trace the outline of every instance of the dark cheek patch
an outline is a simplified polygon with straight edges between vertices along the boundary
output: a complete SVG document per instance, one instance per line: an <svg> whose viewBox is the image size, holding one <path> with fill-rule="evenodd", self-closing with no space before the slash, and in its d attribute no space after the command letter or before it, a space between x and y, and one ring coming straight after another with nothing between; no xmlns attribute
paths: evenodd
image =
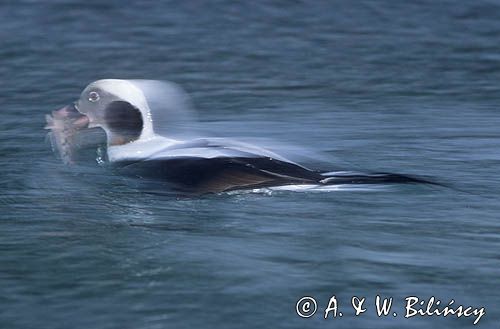
<svg viewBox="0 0 500 329"><path fill-rule="evenodd" d="M113 101L106 107L104 117L108 127L113 133L125 138L129 142L138 139L143 129L143 121L141 113L138 109L129 103L124 101Z"/></svg>

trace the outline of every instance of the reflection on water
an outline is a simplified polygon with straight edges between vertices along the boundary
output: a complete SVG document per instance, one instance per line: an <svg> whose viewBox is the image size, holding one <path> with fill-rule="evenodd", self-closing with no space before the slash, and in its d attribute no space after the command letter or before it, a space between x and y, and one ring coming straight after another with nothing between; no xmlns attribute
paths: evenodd
<svg viewBox="0 0 500 329"><path fill-rule="evenodd" d="M365 296L371 300L378 294L394 297L398 313L403 314L405 296L413 295L487 308L480 325L490 327L500 320L498 249L500 245L498 215L500 120L497 109L500 79L498 5L487 0L468 4L442 3L337 2L329 4L275 1L264 4L235 4L223 1L209 4L89 3L56 1L49 4L23 1L4 5L0 13L2 43L0 73L3 77L0 120L0 250L0 321L7 328L97 328L288 327L360 327L471 328L472 318L377 318L372 308L358 318L348 311L350 296ZM192 95L205 134L223 137L236 137L297 155L297 162L316 163L326 170L382 171L434 177L448 187L403 186L363 189L346 188L327 192L262 191L207 196L202 198L181 198L165 193L147 193L131 180L114 175L94 162L71 168L62 165L45 141L44 114L74 100L86 84L101 78L144 78L176 81ZM348 314L340 319L324 321L319 314L305 321L295 314L295 302L304 295L314 296L323 307L334 293Z"/></svg>

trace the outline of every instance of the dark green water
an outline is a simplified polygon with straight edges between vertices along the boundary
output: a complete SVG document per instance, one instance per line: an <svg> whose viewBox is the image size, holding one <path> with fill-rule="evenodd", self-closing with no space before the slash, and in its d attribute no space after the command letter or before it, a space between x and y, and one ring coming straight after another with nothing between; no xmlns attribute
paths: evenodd
<svg viewBox="0 0 500 329"><path fill-rule="evenodd" d="M471 328L474 317L404 317L405 296L418 296L487 309L478 326L494 329L500 320L500 180L499 174L500 156L500 2L483 0L465 4L454 1L357 1L279 1L239 4L230 1L148 2L53 1L48 5L33 1L2 2L0 11L0 328ZM148 194L94 166L67 169L53 155L44 140L44 114L77 98L88 82L103 78L140 78L176 81L191 94L204 126L218 135L268 139L303 148L337 169L396 172L432 177L450 187L402 186L350 189L321 193L241 193L186 199ZM303 296L315 296L319 311L310 319L301 319L295 312L295 303ZM393 298L397 317L377 318L373 303L376 294ZM322 314L331 295L337 295L344 317L324 320ZM354 295L367 297L367 312L355 318L349 299Z"/></svg>

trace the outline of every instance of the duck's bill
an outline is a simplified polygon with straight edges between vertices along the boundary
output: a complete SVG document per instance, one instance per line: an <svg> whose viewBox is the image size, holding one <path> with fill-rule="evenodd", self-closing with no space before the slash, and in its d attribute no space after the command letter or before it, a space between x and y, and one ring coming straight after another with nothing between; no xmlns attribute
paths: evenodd
<svg viewBox="0 0 500 329"><path fill-rule="evenodd" d="M62 121L66 127L66 129L72 129L77 130L85 128L88 128L89 122L88 117L80 113L77 109L74 104L69 104L57 110L51 112L51 122L47 122L46 129L54 129L55 127L54 123L57 121Z"/></svg>

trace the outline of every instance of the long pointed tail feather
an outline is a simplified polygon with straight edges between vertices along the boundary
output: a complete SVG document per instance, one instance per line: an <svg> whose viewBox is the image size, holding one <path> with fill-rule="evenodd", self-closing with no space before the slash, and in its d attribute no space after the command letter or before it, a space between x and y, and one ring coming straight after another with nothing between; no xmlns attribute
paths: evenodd
<svg viewBox="0 0 500 329"><path fill-rule="evenodd" d="M344 184L373 184L410 183L421 184L442 185L442 184L431 181L427 179L405 175L389 173L372 173L368 174L348 172L332 172L322 174L325 178L320 181L320 183L325 185Z"/></svg>

